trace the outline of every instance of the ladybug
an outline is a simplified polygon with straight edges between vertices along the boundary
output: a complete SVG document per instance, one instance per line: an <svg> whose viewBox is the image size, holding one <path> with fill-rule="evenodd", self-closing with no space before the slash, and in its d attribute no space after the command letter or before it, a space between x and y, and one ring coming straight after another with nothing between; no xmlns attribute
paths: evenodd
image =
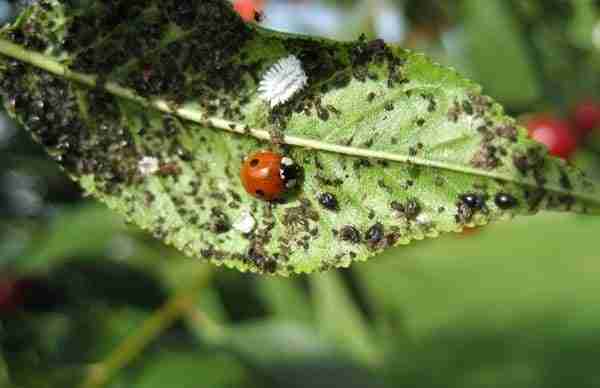
<svg viewBox="0 0 600 388"><path fill-rule="evenodd" d="M300 175L300 171L296 163L290 158L271 151L259 151L246 158L242 166L240 175L242 183L245 189L250 195L263 200L270 201L280 198L285 192L295 186Z"/></svg>
<svg viewBox="0 0 600 388"><path fill-rule="evenodd" d="M236 0L233 5L234 9L240 16L245 22L249 22L254 21L258 23L262 22L264 20L264 16L263 11L261 11L263 1L256 0Z"/></svg>

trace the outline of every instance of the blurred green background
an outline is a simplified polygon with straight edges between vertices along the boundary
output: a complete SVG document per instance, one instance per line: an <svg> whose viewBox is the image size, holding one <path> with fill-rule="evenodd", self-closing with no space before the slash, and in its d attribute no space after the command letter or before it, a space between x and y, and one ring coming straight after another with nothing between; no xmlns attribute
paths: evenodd
<svg viewBox="0 0 600 388"><path fill-rule="evenodd" d="M350 269L288 279L261 277L210 266L185 258L82 195L25 132L0 115L0 387L313 387L600 387L600 256L594 242L600 231L600 218L547 213L401 247ZM600 0L536 0L264 1L265 27L355 40L361 32L427 53L441 63L453 66L483 85L486 93L499 100L515 116L548 111L567 118L576 102L600 96ZM600 129L582 142L572 160L592 175L600 177ZM18 5L0 0L0 21L8 19Z"/></svg>

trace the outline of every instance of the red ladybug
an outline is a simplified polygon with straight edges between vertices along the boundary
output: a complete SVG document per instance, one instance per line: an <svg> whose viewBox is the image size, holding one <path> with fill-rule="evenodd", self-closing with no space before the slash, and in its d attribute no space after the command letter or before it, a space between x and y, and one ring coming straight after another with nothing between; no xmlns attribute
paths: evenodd
<svg viewBox="0 0 600 388"><path fill-rule="evenodd" d="M242 166L240 175L242 183L246 191L251 195L260 199L271 201L280 197L289 189L295 186L299 175L299 169L292 159L270 151L259 151L246 158Z"/></svg>
<svg viewBox="0 0 600 388"><path fill-rule="evenodd" d="M244 21L249 22L256 22L260 23L264 18L263 12L261 10L263 6L263 0L236 0L233 5L234 9L240 16Z"/></svg>

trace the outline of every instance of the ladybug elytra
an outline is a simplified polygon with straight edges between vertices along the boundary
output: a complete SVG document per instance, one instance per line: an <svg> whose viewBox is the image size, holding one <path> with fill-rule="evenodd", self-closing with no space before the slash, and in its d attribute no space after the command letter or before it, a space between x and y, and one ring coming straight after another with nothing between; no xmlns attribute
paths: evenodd
<svg viewBox="0 0 600 388"><path fill-rule="evenodd" d="M240 175L242 183L246 191L251 195L260 199L269 201L274 200L280 197L289 189L294 187L299 177L299 169L292 159L271 151L259 151L246 158L242 166Z"/></svg>

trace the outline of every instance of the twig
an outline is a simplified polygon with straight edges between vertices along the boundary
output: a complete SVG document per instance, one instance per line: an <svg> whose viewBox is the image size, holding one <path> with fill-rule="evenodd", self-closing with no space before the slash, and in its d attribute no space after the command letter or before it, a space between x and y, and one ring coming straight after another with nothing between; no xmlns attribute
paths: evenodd
<svg viewBox="0 0 600 388"><path fill-rule="evenodd" d="M193 309L199 291L206 286L210 272L203 268L189 286L184 287L173 296L167 302L142 324L142 327L131 336L126 339L102 362L91 366L87 376L80 388L99 388L103 386L123 368L136 358L158 335L173 324L180 317Z"/></svg>

